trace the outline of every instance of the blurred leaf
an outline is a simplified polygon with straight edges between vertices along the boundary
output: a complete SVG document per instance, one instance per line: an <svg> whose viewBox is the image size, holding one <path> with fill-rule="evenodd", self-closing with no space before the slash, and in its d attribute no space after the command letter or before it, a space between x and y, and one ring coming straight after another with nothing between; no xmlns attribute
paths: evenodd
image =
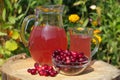
<svg viewBox="0 0 120 80"><path fill-rule="evenodd" d="M5 48L11 51L13 51L17 49L18 47L17 43L13 40L8 40L7 42L6 40L5 47Z"/></svg>
<svg viewBox="0 0 120 80"><path fill-rule="evenodd" d="M120 30L120 23L116 25L116 27L119 31Z"/></svg>
<svg viewBox="0 0 120 80"><path fill-rule="evenodd" d="M38 2L34 0L34 1L31 2L30 6L33 6Z"/></svg>
<svg viewBox="0 0 120 80"><path fill-rule="evenodd" d="M5 61L4 59L0 59L0 66L2 66Z"/></svg>
<svg viewBox="0 0 120 80"><path fill-rule="evenodd" d="M19 3L15 3L14 6L15 9L17 9L19 5L17 4Z"/></svg>
<svg viewBox="0 0 120 80"><path fill-rule="evenodd" d="M8 19L11 24L15 24L16 20L17 19L13 16L9 16Z"/></svg>
<svg viewBox="0 0 120 80"><path fill-rule="evenodd" d="M11 5L10 0L4 0L6 5L8 9L10 9L11 12L12 10L12 3Z"/></svg>
<svg viewBox="0 0 120 80"><path fill-rule="evenodd" d="M2 15L3 21L6 21L6 9L4 7Z"/></svg>
<svg viewBox="0 0 120 80"><path fill-rule="evenodd" d="M4 29L11 28L13 27L12 24L6 22L6 23L2 25L3 30Z"/></svg>
<svg viewBox="0 0 120 80"><path fill-rule="evenodd" d="M3 32L0 32L0 36L6 36L7 34Z"/></svg>
<svg viewBox="0 0 120 80"><path fill-rule="evenodd" d="M4 50L5 56L10 56L12 54L10 50Z"/></svg>
<svg viewBox="0 0 120 80"><path fill-rule="evenodd" d="M2 80L2 77L0 75L0 80Z"/></svg>
<svg viewBox="0 0 120 80"><path fill-rule="evenodd" d="M117 22L116 21L115 19L113 22L113 26L111 27L116 27Z"/></svg>
<svg viewBox="0 0 120 80"><path fill-rule="evenodd" d="M16 20L18 20L25 16L24 12L23 14L19 15Z"/></svg>
<svg viewBox="0 0 120 80"><path fill-rule="evenodd" d="M13 33L11 37L14 39L18 39L19 37L19 32L17 30L13 30Z"/></svg>
<svg viewBox="0 0 120 80"><path fill-rule="evenodd" d="M82 27L86 27L89 21L88 18L84 21L84 22L82 26Z"/></svg>
<svg viewBox="0 0 120 80"><path fill-rule="evenodd" d="M78 1L74 3L73 6L77 6L83 4L85 4L85 1Z"/></svg>
<svg viewBox="0 0 120 80"><path fill-rule="evenodd" d="M107 12L107 16L111 19L113 19L112 16L112 14L108 13Z"/></svg>
<svg viewBox="0 0 120 80"><path fill-rule="evenodd" d="M55 5L56 4L60 4L61 5L63 1L64 0L54 0Z"/></svg>
<svg viewBox="0 0 120 80"><path fill-rule="evenodd" d="M4 50L2 46L0 46L0 54L4 54Z"/></svg>
<svg viewBox="0 0 120 80"><path fill-rule="evenodd" d="M22 9L21 5L18 9L18 13L19 15L22 11Z"/></svg>

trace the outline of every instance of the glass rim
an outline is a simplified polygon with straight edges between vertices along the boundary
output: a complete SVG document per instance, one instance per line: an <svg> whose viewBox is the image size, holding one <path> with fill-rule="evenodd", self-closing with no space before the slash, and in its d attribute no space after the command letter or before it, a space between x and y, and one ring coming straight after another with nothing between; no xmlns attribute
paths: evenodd
<svg viewBox="0 0 120 80"><path fill-rule="evenodd" d="M59 62L59 63L55 61L54 57L52 60L52 62L53 64L59 66L64 67L68 67L68 66L72 68L73 67L79 68L82 67L80 68L88 66L90 63L91 62L89 58L88 62L82 65L83 64L79 65L71 65L63 64L61 63L65 63L60 61ZM81 63L79 62L70 62L73 63Z"/></svg>
<svg viewBox="0 0 120 80"><path fill-rule="evenodd" d="M77 27L75 28L68 28L68 30L79 31L93 31L93 28L83 27Z"/></svg>
<svg viewBox="0 0 120 80"><path fill-rule="evenodd" d="M43 13L49 14L54 13L58 14L63 13L64 7L64 5L43 5L42 6L38 6L35 8L35 12L38 11L36 12L40 11L38 12Z"/></svg>

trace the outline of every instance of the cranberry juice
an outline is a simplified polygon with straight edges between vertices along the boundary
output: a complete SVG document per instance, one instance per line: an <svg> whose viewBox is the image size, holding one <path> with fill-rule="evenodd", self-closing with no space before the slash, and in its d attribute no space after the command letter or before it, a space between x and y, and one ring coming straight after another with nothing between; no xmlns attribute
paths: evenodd
<svg viewBox="0 0 120 80"><path fill-rule="evenodd" d="M77 35L71 34L70 37L70 50L77 52L83 52L85 55L86 56L89 58L91 54L91 37L82 35Z"/></svg>
<svg viewBox="0 0 120 80"><path fill-rule="evenodd" d="M35 26L32 31L29 39L29 47L30 53L32 57L35 61L40 63L41 64L45 64L52 65L52 63L51 56L53 51L57 49L63 49L63 50L67 49L67 39L65 31L63 28L61 28L54 26L37 26L37 27Z"/></svg>

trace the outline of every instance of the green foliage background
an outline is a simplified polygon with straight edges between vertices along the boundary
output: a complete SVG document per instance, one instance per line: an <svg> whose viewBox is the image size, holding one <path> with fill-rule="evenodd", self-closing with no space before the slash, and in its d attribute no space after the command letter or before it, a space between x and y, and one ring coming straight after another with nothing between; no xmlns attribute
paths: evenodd
<svg viewBox="0 0 120 80"><path fill-rule="evenodd" d="M98 59L103 60L111 64L116 66L116 67L120 68L120 4L119 0L5 0L0 3L4 5L0 11L2 16L0 16L0 65L2 65L6 59L7 59L11 56L24 52L28 52L27 48L25 48L20 39L20 32L21 24L23 20L27 15L35 13L34 12L34 8L37 6L43 5L56 4L65 5L65 7L63 15L64 28L66 29L71 26L70 25L68 18L70 14L77 14L80 16L82 24L78 25L82 27L88 26L95 29L99 29L101 32L100 34L102 38L102 42L101 42L99 50L95 56L94 55L94 59ZM96 5L97 9L95 10L90 9L91 4L92 5ZM97 25L94 25L91 21L90 23L89 19L93 19L92 20L97 22Z"/></svg>

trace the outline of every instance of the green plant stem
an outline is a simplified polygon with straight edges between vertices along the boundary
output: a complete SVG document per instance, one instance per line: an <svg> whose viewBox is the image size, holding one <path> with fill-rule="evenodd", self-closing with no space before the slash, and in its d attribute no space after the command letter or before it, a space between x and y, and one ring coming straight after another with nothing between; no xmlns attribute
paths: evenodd
<svg viewBox="0 0 120 80"><path fill-rule="evenodd" d="M21 26L23 20L25 16L29 10L31 1L29 1L29 3L24 15L20 21L21 22L17 25L20 26Z"/></svg>

